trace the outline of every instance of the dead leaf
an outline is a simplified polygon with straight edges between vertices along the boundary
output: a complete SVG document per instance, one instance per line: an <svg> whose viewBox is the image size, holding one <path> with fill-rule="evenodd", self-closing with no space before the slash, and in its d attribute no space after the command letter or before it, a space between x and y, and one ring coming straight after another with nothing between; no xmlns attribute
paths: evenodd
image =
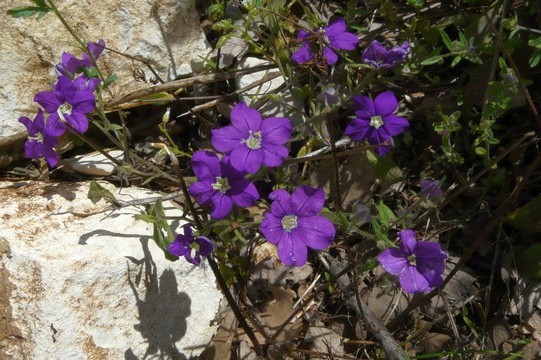
<svg viewBox="0 0 541 360"><path fill-rule="evenodd" d="M273 334L287 319L294 311L293 307L294 303L295 292L290 289L285 289L282 287L272 287L271 290L275 298L265 304L261 312L261 317L264 322L264 327L268 329L268 333ZM290 341L294 339L299 334L302 329L302 321L298 320L288 323L282 331L276 338L276 343L280 343Z"/></svg>
<svg viewBox="0 0 541 360"><path fill-rule="evenodd" d="M489 337L490 342L489 343L492 349L497 350L501 345L503 343L508 340L512 337L512 333L509 325L507 321L504 316L500 315L490 320L487 326L487 333Z"/></svg>
<svg viewBox="0 0 541 360"><path fill-rule="evenodd" d="M307 331L305 337L304 342L311 344L309 349L319 352L323 354L343 355L344 351L343 346L343 337L331 330L326 327L322 326L310 326Z"/></svg>

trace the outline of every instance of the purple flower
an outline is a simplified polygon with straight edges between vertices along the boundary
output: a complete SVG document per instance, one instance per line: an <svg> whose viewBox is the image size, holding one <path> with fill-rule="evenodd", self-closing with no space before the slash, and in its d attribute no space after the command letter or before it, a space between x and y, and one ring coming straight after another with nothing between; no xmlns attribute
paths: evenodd
<svg viewBox="0 0 541 360"><path fill-rule="evenodd" d="M298 34L298 40L302 41L301 46L292 56L292 60L300 64L316 59L323 63L322 56L329 65L333 65L339 60L338 56L334 50L336 49L343 50L354 50L357 46L359 41L356 35L346 31L346 24L344 19L341 18L334 21L326 27L314 29L316 36L312 36L312 34L304 30L300 30ZM330 47L323 44L325 43L329 44Z"/></svg>
<svg viewBox="0 0 541 360"><path fill-rule="evenodd" d="M408 293L427 292L443 283L442 275L444 271L447 254L441 250L440 244L433 242L417 242L415 234L413 230L407 229L397 233L401 240L399 248L389 248L383 251L377 258L382 267L388 272L399 277L400 285Z"/></svg>
<svg viewBox="0 0 541 360"><path fill-rule="evenodd" d="M278 255L281 261L287 265L303 266L307 260L308 248L323 250L330 246L333 241L336 230L332 222L319 214L324 205L325 201L323 190L301 185L291 195L283 189L273 191L269 196L273 201L270 208L270 212L266 212L261 225L261 231L271 244L278 245Z"/></svg>
<svg viewBox="0 0 541 360"><path fill-rule="evenodd" d="M337 92L335 88L331 86L321 92L316 98L327 107L341 103L340 102L340 98L337 94Z"/></svg>
<svg viewBox="0 0 541 360"><path fill-rule="evenodd" d="M22 123L26 127L30 137L25 143L25 155L29 158L36 159L44 157L50 167L54 167L58 162L58 157L54 148L58 142L57 137L61 135L66 129L59 128L58 125L64 125L59 122L55 124L49 121L46 122L44 116L43 112L40 108L33 122L29 117L20 117L18 121Z"/></svg>
<svg viewBox="0 0 541 360"><path fill-rule="evenodd" d="M408 119L397 117L394 113L399 105L394 94L390 90L380 94L373 100L366 96L354 96L353 98L356 117L346 127L345 134L355 141L367 140L372 145L376 145L376 150L379 155L383 155L390 151L392 144L392 137L402 133L409 125Z"/></svg>
<svg viewBox="0 0 541 360"><path fill-rule="evenodd" d="M55 86L53 91L43 91L35 95L34 100L44 108L46 112L50 113L49 121L58 121L59 119L66 122L72 126L77 132L82 133L86 132L89 124L87 114L93 111L96 105L94 92L90 90L92 87L87 84L87 78L82 76L75 80L71 80L68 76L59 76L58 81Z"/></svg>
<svg viewBox="0 0 541 360"><path fill-rule="evenodd" d="M240 102L231 111L231 125L218 129L212 130L212 144L215 149L230 156L231 165L237 170L252 173L256 173L262 165L269 167L280 166L289 153L288 149L284 144L291 138L292 124L288 118L274 117L263 120L259 112Z"/></svg>
<svg viewBox="0 0 541 360"><path fill-rule="evenodd" d="M221 219L227 216L231 211L234 204L243 207L253 206L259 198L259 194L254 184L244 178L246 173L236 170L231 166L228 158L224 158L220 161L217 155L211 152L201 150L194 153L191 161L194 172L198 180L189 187L189 193L196 198L201 205L211 204L211 219Z"/></svg>
<svg viewBox="0 0 541 360"><path fill-rule="evenodd" d="M184 256L187 261L195 265L200 265L201 260L201 256L209 256L212 252L214 247L212 243L208 238L201 236L195 237L189 224L185 224L183 227L183 235L177 234L173 242L168 246L168 250L171 254L179 257Z"/></svg>
<svg viewBox="0 0 541 360"><path fill-rule="evenodd" d="M72 54L64 52L61 57L61 63L56 65L55 68L58 74L67 76L71 78L76 74L81 73L85 67L88 68L92 67L103 51L105 46L105 43L103 39L99 39L98 43L88 43L86 52L84 52L81 59Z"/></svg>
<svg viewBox="0 0 541 360"><path fill-rule="evenodd" d="M443 196L443 192L441 188L438 184L438 182L431 180L425 179L420 182L420 184L421 190L418 195L422 197L424 197L428 199L437 199L442 197Z"/></svg>
<svg viewBox="0 0 541 360"><path fill-rule="evenodd" d="M392 68L396 63L404 60L411 49L409 43L405 42L400 46L396 46L389 50L386 47L376 40L373 40L369 45L362 54L361 58L364 63L367 63L377 68Z"/></svg>

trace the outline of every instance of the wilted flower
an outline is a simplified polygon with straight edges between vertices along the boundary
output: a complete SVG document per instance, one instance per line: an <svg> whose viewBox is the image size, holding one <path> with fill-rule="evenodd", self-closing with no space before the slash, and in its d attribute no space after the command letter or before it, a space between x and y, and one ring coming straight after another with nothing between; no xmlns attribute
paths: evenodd
<svg viewBox="0 0 541 360"><path fill-rule="evenodd" d="M19 121L26 127L30 137L24 144L26 157L35 159L44 157L50 167L54 167L58 162L58 157L54 148L58 141L57 136L62 135L65 131L65 126L63 129L50 122L46 123L43 112L40 108L33 122L30 118L24 116L19 118Z"/></svg>
<svg viewBox="0 0 541 360"><path fill-rule="evenodd" d="M298 40L302 41L301 46L292 56L292 60L300 64L316 59L321 63L323 57L328 65L334 65L339 58L334 49L343 50L354 50L357 46L359 41L356 35L346 31L346 24L344 19L341 18L334 21L326 27L322 28L318 28L314 30L314 36L309 32L301 29L298 34ZM330 47L325 45L326 42Z"/></svg>
<svg viewBox="0 0 541 360"><path fill-rule="evenodd" d="M273 200L270 208L270 212L266 212L261 225L261 231L270 243L278 246L278 254L281 261L287 265L303 266L307 261L308 247L317 250L323 250L330 246L333 241L336 230L332 222L319 214L324 205L325 201L323 190L301 185L291 194L282 189L273 191L268 197Z"/></svg>
<svg viewBox="0 0 541 360"><path fill-rule="evenodd" d="M94 93L85 86L82 86L83 81L86 84L87 78L82 76L83 80L79 79L73 80L66 76L59 76L58 81L54 87L54 91L43 91L35 95L34 100L44 108L46 112L50 113L49 121L63 120L72 126L77 132L83 133L87 131L89 123L87 114L93 111L96 105Z"/></svg>
<svg viewBox="0 0 541 360"><path fill-rule="evenodd" d="M389 50L386 47L376 40L373 40L369 45L364 51L361 57L362 61L371 65L377 68L391 68L398 62L403 61L411 50L410 46L408 42L404 42L401 46L396 46Z"/></svg>
<svg viewBox="0 0 541 360"><path fill-rule="evenodd" d="M233 168L230 164L230 158L219 159L217 155L211 152L201 150L194 153L191 161L194 172L198 180L189 187L189 193L196 198L201 205L211 204L211 218L216 219L221 219L227 216L231 211L234 204L243 207L253 206L259 198L259 194L253 183L243 177L247 174Z"/></svg>
<svg viewBox="0 0 541 360"><path fill-rule="evenodd" d="M392 137L402 133L409 125L408 119L396 116L394 113L398 107L398 103L394 94L390 90L380 94L373 100L370 98L362 95L353 97L355 112L356 117L346 127L345 134L356 141L368 140L369 143L376 146L376 150L379 155L383 155L390 151L392 144Z"/></svg>
<svg viewBox="0 0 541 360"><path fill-rule="evenodd" d="M215 149L230 156L231 165L237 170L252 173L256 173L262 165L273 167L280 166L290 152L284 144L291 138L292 124L288 118L273 117L263 120L259 112L240 102L231 111L231 125L218 129L212 130L212 144Z"/></svg>
<svg viewBox="0 0 541 360"><path fill-rule="evenodd" d="M407 229L399 232L398 235L401 240L399 248L389 248L383 251L377 258L379 262L386 271L399 277L400 285L405 291L410 293L425 292L429 291L443 283L442 275L445 269L445 261L448 255L441 250L440 244L433 242L417 242L415 234L413 230Z"/></svg>
<svg viewBox="0 0 541 360"><path fill-rule="evenodd" d="M423 179L420 183L421 190L418 195L425 198L430 199L435 199L440 198L443 196L443 192L441 188L438 184L438 182L431 180L427 179Z"/></svg>
<svg viewBox="0 0 541 360"><path fill-rule="evenodd" d="M316 97L318 101L322 102L326 107L340 103L340 98L337 94L337 92L335 88L331 86L329 87L328 87L324 90Z"/></svg>
<svg viewBox="0 0 541 360"><path fill-rule="evenodd" d="M209 256L212 252L214 247L210 239L202 236L195 237L189 224L185 224L182 228L183 230L183 234L177 234L173 242L168 247L168 251L173 255L180 257L184 256L187 261L195 265L200 265L201 260L201 256Z"/></svg>
<svg viewBox="0 0 541 360"><path fill-rule="evenodd" d="M96 43L88 43L87 48L87 52L83 52L81 60L72 54L64 52L61 57L61 63L56 65L55 68L58 74L67 76L71 78L76 74L81 73L85 67L88 68L92 67L94 63L99 57L103 51L105 46L105 43L103 39L101 39Z"/></svg>

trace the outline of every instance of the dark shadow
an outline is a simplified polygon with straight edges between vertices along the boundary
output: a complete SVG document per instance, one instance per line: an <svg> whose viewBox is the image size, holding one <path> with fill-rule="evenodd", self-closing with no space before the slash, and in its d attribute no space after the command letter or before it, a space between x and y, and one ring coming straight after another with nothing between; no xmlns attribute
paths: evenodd
<svg viewBox="0 0 541 360"><path fill-rule="evenodd" d="M128 263L129 283L136 300L139 316L139 323L134 325L135 329L140 332L142 336L149 345L143 357L139 359L130 348L126 350L124 358L127 360L162 359L183 360L188 359L176 348L176 344L186 333L187 326L186 319L191 313L191 300L185 292L177 292L177 282L173 270L167 268L158 279L157 269L148 247L149 238L140 239L144 254L143 259L137 260L130 257ZM144 294L139 293L138 286L142 280L146 289ZM139 269L130 268L130 262L136 265Z"/></svg>
<svg viewBox="0 0 541 360"><path fill-rule="evenodd" d="M126 238L139 238L142 242L143 240L147 241L150 237L146 235L132 234L123 234L101 229L97 230L91 231L80 236L78 243L80 245L87 245L87 240L95 236L110 236Z"/></svg>

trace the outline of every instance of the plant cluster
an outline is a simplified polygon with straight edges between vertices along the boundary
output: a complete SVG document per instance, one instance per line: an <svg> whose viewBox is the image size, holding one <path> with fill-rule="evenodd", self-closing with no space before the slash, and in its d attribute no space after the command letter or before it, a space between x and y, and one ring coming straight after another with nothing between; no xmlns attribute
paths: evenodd
<svg viewBox="0 0 541 360"><path fill-rule="evenodd" d="M166 220L160 200L139 217L154 225L154 238L170 260L184 259L198 267L207 260L239 321L258 354L263 352L229 290L240 277L248 284L254 249L263 244L262 237L276 247L276 256L284 265L300 267L318 263L328 282L325 287L331 295L338 283L346 295L360 278L375 288L387 277L378 274L380 269L393 276L404 293L416 294L405 314L440 293L469 258L487 244L488 235L509 225L526 230L539 230L524 214L539 209L534 199L523 208L515 206L527 180L533 178L541 159L533 152L537 139L530 127L541 128L538 109L539 94L529 92L532 81L521 75L519 65L538 70L541 51L539 32L517 25L518 16L529 17L535 12L528 5L507 9L507 2L468 1L444 5L430 1L349 1L325 15L305 1L251 1L245 3L216 1L207 12L218 35L215 46L227 53L230 39L242 39L250 53L264 59L283 76L285 86L296 102L287 103L282 92L258 94L251 101L232 101L230 114L214 115L211 129L201 131L212 147L195 145L183 152L165 128L168 118L159 126L163 134L162 152L171 158L168 165L156 166L133 154L131 163L119 162L119 173L142 176L145 186L160 178L171 181L182 190L187 222L177 235ZM43 158L51 168L59 164L56 150L60 136L83 135L93 124L125 152L132 154L124 121L121 126L110 123L101 93L115 78L102 76L97 61L105 48L105 41L82 43L82 57L65 52L56 68L58 79L52 90L38 93L33 100L40 106L33 121L24 115L19 120L29 130L24 153L31 159ZM10 10L13 17L43 16L50 11L62 17L51 0L32 0L35 6ZM486 232L475 241L449 240L442 248L443 238L451 239L480 217L486 220ZM388 342L383 327L370 330L381 344L387 357L406 358L395 342ZM275 100L286 105L285 115L265 117L259 110L263 103ZM532 121L505 128L518 107L531 112ZM350 296L359 317L372 318L359 296ZM337 252L344 266L333 268L322 253ZM115 200L102 189L95 188L91 198ZM208 72L218 71L220 58L208 58ZM517 66L514 51L527 51L528 58ZM466 256L450 267L451 249ZM495 25L486 8L500 12L500 22ZM515 183L505 177L505 169L521 175ZM352 272L352 284L343 284L343 272ZM477 200L463 200L477 189L481 195ZM464 327L474 328L467 316L463 315ZM358 243L369 243L370 250L361 250ZM234 77L236 73L223 71L224 79ZM503 201L494 194L506 188ZM509 165L502 160L514 153ZM464 7L476 15L463 15Z"/></svg>

